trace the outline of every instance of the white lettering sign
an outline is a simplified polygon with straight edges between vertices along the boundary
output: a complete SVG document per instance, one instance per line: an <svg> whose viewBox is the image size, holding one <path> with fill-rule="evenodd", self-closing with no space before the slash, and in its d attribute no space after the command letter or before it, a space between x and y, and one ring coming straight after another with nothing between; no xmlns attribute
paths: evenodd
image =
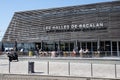
<svg viewBox="0 0 120 80"><path fill-rule="evenodd" d="M105 27L103 23L88 23L90 24L86 23L88 24L77 24L65 25L61 25L49 26L45 26L44 29L45 31L50 32L58 32L71 31L82 31L95 30L99 30L103 29L101 30L108 28L106 27Z"/></svg>

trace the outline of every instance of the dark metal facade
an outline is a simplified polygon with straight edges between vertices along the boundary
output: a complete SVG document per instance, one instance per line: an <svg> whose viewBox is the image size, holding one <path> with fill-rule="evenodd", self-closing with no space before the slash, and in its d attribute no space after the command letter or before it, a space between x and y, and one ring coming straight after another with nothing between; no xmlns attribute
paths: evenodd
<svg viewBox="0 0 120 80"><path fill-rule="evenodd" d="M90 41L90 45L91 51L94 51L94 47L97 47L95 50L101 46L102 46L105 48L108 42L108 44L110 53L113 54L113 49L115 49L115 51L120 51L119 47L120 43L120 1L114 1L112 2L107 2L92 4L76 6L66 7L49 9L37 10L25 11L19 12L15 12L15 13L7 29L2 41L5 42L12 42L16 40L19 42L26 42L39 43L41 42L41 46L44 45L42 42L49 41L57 42L57 46L63 44L58 42L63 41L74 41L74 44L72 45L72 43L70 42L62 45L69 45L69 47L63 49L67 50L71 50L73 47L74 49L73 45L78 45L80 46L85 44L80 42L85 42L87 48L87 44L88 46ZM114 43L116 47L114 48L113 47ZM119 52L116 53L119 55ZM116 41L115 43L112 41ZM91 43L91 42L93 42L95 43ZM53 43L48 43L51 44Z"/></svg>
<svg viewBox="0 0 120 80"><path fill-rule="evenodd" d="M59 8L48 9L40 10L35 10L19 12L16 12L13 17L3 38L3 41L14 41L16 40L21 41L39 42L43 40L95 40L99 38L99 39L106 40L119 40L120 38L120 1L113 1L115 2L111 2L92 4L80 6L76 6ZM78 24L89 24L92 23L104 23L104 26L108 29L100 30L96 30L78 31L64 31L66 30L60 32L58 31L46 32L44 29L45 26L53 26Z"/></svg>

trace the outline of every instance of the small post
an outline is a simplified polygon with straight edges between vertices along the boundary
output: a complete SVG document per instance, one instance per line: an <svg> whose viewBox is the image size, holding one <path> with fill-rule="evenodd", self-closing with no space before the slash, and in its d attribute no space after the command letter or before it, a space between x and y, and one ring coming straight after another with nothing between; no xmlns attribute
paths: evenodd
<svg viewBox="0 0 120 80"><path fill-rule="evenodd" d="M117 67L116 69L116 63L115 65L115 78L117 78L117 69L116 71Z"/></svg>
<svg viewBox="0 0 120 80"><path fill-rule="evenodd" d="M9 74L10 72L10 68L11 64L9 60Z"/></svg>
<svg viewBox="0 0 120 80"><path fill-rule="evenodd" d="M93 77L93 66L91 62L91 77Z"/></svg>
<svg viewBox="0 0 120 80"><path fill-rule="evenodd" d="M49 76L49 60L47 63L47 72Z"/></svg>
<svg viewBox="0 0 120 80"><path fill-rule="evenodd" d="M68 74L70 77L70 62L68 62Z"/></svg>
<svg viewBox="0 0 120 80"><path fill-rule="evenodd" d="M28 73L34 73L35 72L34 69L34 62L29 61L31 62L29 62L28 60Z"/></svg>

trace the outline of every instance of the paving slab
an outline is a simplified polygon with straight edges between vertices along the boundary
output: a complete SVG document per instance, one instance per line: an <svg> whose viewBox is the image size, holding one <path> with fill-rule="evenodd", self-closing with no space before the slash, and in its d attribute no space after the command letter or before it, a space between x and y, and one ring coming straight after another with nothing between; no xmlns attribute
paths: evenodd
<svg viewBox="0 0 120 80"><path fill-rule="evenodd" d="M53 61L37 60L19 60L19 62L14 61L9 63L10 62L6 59L2 60L1 58L0 61L0 73L4 74L25 74L40 75L44 75L61 76L68 76L89 77L93 77L110 78L116 78L114 77L120 78L120 64L116 64L116 67L115 64L111 64L99 63L93 63L91 68L91 63L86 63L74 62L58 61ZM28 63L30 62L34 62L34 73L28 73ZM116 68L116 72L115 70ZM9 72L10 70L10 73Z"/></svg>

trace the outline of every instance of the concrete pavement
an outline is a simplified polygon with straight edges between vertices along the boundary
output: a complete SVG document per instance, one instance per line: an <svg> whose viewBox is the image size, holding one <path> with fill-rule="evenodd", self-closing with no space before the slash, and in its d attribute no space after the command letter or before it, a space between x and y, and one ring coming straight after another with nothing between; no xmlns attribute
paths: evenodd
<svg viewBox="0 0 120 80"><path fill-rule="evenodd" d="M93 58L95 59L90 62L88 61L91 59L87 58L88 59L84 64L85 59L77 58L67 58L65 61L65 58L46 58L46 61L45 58L41 58L41 60L39 57L39 59L34 56L32 57L19 57L19 62L16 62L14 61L9 64L9 62L7 58L7 57L3 59L4 58L0 58L0 73L6 74L24 74L41 75L45 75L62 76L69 76L86 77L93 77L110 78L120 78L120 65L119 58L107 58L106 61L101 61L103 62L97 61L97 60L101 60L98 58ZM28 62L32 62L30 61L34 62L34 71L36 72L32 73L28 73ZM109 64L109 60L113 60L115 62L110 63ZM96 60L96 61L91 64L92 61L95 61ZM104 57L103 60L105 60ZM62 59L64 60L59 60ZM108 63L106 62L108 61ZM10 73L9 72L10 69ZM76 59L78 60L75 60ZM74 60L76 61L73 61Z"/></svg>

